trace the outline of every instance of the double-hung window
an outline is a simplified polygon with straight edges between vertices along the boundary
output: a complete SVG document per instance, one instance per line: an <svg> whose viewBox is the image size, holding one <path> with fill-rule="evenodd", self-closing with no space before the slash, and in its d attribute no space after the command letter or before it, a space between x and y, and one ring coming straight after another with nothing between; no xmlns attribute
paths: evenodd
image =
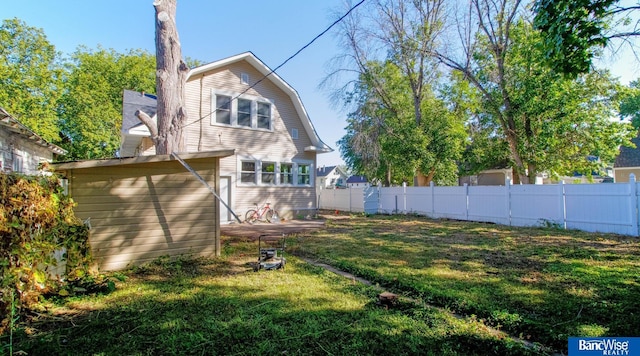
<svg viewBox="0 0 640 356"><path fill-rule="evenodd" d="M261 183L264 184L275 184L276 182L276 173L275 169L276 167L276 163L272 162L262 162L262 166Z"/></svg>
<svg viewBox="0 0 640 356"><path fill-rule="evenodd" d="M231 123L231 97L223 95L216 95L215 106L216 111L215 113L216 123L230 125Z"/></svg>
<svg viewBox="0 0 640 356"><path fill-rule="evenodd" d="M241 166L241 183L246 184L255 184L256 182L256 162L254 161L242 161Z"/></svg>
<svg viewBox="0 0 640 356"><path fill-rule="evenodd" d="M289 163L281 163L280 166L280 184L286 185L290 185L293 184L293 164Z"/></svg>
<svg viewBox="0 0 640 356"><path fill-rule="evenodd" d="M310 165L306 164L298 164L298 173L297 177L298 181L297 184L300 185L310 185Z"/></svg>
<svg viewBox="0 0 640 356"><path fill-rule="evenodd" d="M215 112L212 116L212 124L226 125L234 127L238 127L263 130L273 130L273 103L267 99L249 95L242 95L226 92L223 93L212 91L212 105Z"/></svg>

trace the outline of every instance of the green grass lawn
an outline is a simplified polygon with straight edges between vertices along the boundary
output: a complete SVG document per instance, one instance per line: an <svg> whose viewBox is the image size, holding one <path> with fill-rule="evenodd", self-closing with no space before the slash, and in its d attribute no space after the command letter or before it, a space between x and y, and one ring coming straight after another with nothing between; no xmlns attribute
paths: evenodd
<svg viewBox="0 0 640 356"><path fill-rule="evenodd" d="M640 336L640 310L637 301L640 294L640 243L636 238L541 229L516 229L494 225L439 221L412 217L362 216L328 221L326 230L292 237L288 240L288 250L298 255L323 261L373 281L384 289L401 294L399 305L386 309L376 304L379 288L363 285L306 263L291 254L285 270L254 272L250 263L257 258L257 243L225 237L222 259L162 261L113 275L120 278L115 292L56 299L43 300L42 310L21 320L14 331L11 345L7 334L0 337L2 355L10 348L30 354L91 355L266 355L369 355L373 354L468 355L538 355L545 351L524 346L496 329L560 350L566 349L567 337L593 335Z"/></svg>
<svg viewBox="0 0 640 356"><path fill-rule="evenodd" d="M43 310L22 321L13 335L12 351L23 351L31 355L47 354L66 355L293 355L371 355L375 354L468 355L532 355L540 353L491 330L475 318L457 318L444 311L405 301L388 310L376 304L379 289L358 283L301 261L297 257L290 256L285 270L253 272L250 262L254 260L256 243L226 241L224 258L213 260L181 260L174 262L161 261L117 275L125 282L119 282L116 291L103 295L91 295L60 300L51 299L43 303ZM8 353L8 334L0 339L4 345L3 355Z"/></svg>
<svg viewBox="0 0 640 356"><path fill-rule="evenodd" d="M472 315L485 323L527 340L535 341L559 351L566 350L568 336L640 336L640 240L633 237L551 229L517 228L488 224L431 220L426 218L393 216L374 216L332 220L327 231L296 239L295 253L317 259L433 305L447 308L463 315Z"/></svg>

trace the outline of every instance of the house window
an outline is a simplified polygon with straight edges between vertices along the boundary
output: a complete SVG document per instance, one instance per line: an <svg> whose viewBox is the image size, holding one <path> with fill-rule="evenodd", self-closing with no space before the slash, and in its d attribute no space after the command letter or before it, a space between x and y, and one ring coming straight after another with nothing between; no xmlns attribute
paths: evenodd
<svg viewBox="0 0 640 356"><path fill-rule="evenodd" d="M238 95L228 92L218 93L212 91L213 99L212 106L215 106L215 115L212 115L212 124L219 124L252 129L269 130L273 129L272 119L273 111L272 107L273 103L267 99L249 95Z"/></svg>
<svg viewBox="0 0 640 356"><path fill-rule="evenodd" d="M256 163L253 161L242 161L241 166L241 181L242 183L246 183L255 184L256 182Z"/></svg>
<svg viewBox="0 0 640 356"><path fill-rule="evenodd" d="M241 73L241 83L244 84L249 84L249 75L246 73Z"/></svg>
<svg viewBox="0 0 640 356"><path fill-rule="evenodd" d="M276 164L273 162L263 162L262 164L262 168L261 183L266 184L275 184L275 168Z"/></svg>
<svg viewBox="0 0 640 356"><path fill-rule="evenodd" d="M22 156L16 155L15 154L13 161L13 171L19 173L24 173L23 168L23 160Z"/></svg>
<svg viewBox="0 0 640 356"><path fill-rule="evenodd" d="M293 184L293 165L289 163L281 163L280 166L280 184Z"/></svg>
<svg viewBox="0 0 640 356"><path fill-rule="evenodd" d="M261 102L257 102L257 127L261 129L265 129L270 130L271 128L271 106L269 103Z"/></svg>
<svg viewBox="0 0 640 356"><path fill-rule="evenodd" d="M298 130L297 128L293 128L292 127L291 132L292 139L298 139Z"/></svg>
<svg viewBox="0 0 640 356"><path fill-rule="evenodd" d="M231 125L231 96L216 95L216 113L215 115L217 123L222 124Z"/></svg>
<svg viewBox="0 0 640 356"><path fill-rule="evenodd" d="M237 183L243 185L264 186L280 185L295 186L313 186L312 167L310 163L267 161L247 159L238 161L239 166L238 171L239 179Z"/></svg>
<svg viewBox="0 0 640 356"><path fill-rule="evenodd" d="M251 127L251 107L252 102L249 100L239 98L237 101L237 122L238 126L242 126Z"/></svg>
<svg viewBox="0 0 640 356"><path fill-rule="evenodd" d="M298 175L297 180L298 185L310 185L310 165L304 164L298 164Z"/></svg>

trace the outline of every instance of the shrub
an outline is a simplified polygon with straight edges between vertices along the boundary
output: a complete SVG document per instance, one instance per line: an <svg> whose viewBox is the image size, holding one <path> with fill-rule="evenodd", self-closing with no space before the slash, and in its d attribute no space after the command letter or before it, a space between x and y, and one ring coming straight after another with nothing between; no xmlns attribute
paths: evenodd
<svg viewBox="0 0 640 356"><path fill-rule="evenodd" d="M16 308L19 312L29 308L39 301L42 294L59 292L67 285L87 276L91 256L88 242L89 230L73 213L74 200L66 196L57 176L25 176L17 174L0 174L0 274L0 315L7 316L12 314ZM50 270L58 265L59 260L64 261L66 266L62 276L51 276ZM0 323L0 336L13 320L2 316ZM15 294L16 302L12 303L12 298Z"/></svg>

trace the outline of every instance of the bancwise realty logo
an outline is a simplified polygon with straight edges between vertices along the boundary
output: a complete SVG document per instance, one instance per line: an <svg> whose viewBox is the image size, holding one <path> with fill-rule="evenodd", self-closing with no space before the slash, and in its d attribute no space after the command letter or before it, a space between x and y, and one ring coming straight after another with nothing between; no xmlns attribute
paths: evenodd
<svg viewBox="0 0 640 356"><path fill-rule="evenodd" d="M568 346L569 356L613 355L620 356L640 356L640 337L593 337L589 338L579 337L570 337L569 339Z"/></svg>

